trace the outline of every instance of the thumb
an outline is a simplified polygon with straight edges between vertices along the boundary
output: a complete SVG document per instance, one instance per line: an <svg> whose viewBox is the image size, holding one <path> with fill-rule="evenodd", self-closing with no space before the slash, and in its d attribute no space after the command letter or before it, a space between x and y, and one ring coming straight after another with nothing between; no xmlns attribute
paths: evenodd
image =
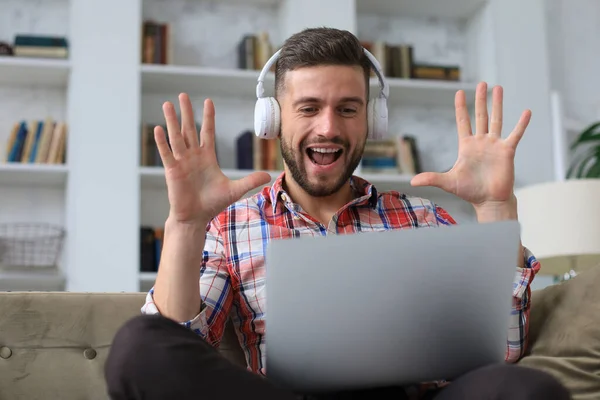
<svg viewBox="0 0 600 400"><path fill-rule="evenodd" d="M431 186L436 187L443 188L445 180L444 174L435 172L423 172L425 173L420 173L416 175L412 178L410 182L412 186L416 187L423 186Z"/></svg>
<svg viewBox="0 0 600 400"><path fill-rule="evenodd" d="M250 191L260 186L267 184L271 180L271 176L269 173L262 171L258 171L250 174L242 178L232 181L232 191L236 199L237 198L241 198L245 194Z"/></svg>

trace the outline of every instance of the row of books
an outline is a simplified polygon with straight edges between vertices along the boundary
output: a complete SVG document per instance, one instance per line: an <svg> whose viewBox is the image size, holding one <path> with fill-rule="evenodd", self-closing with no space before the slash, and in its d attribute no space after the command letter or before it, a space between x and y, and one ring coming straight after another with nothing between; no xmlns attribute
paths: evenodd
<svg viewBox="0 0 600 400"><path fill-rule="evenodd" d="M164 229L161 227L141 226L140 229L140 267L139 265L140 272L157 272L160 261L164 233Z"/></svg>
<svg viewBox="0 0 600 400"><path fill-rule="evenodd" d="M173 60L173 53L171 28L169 23L162 23L152 20L147 20L143 22L141 36L142 40L141 47L141 62L145 64L172 64Z"/></svg>
<svg viewBox="0 0 600 400"><path fill-rule="evenodd" d="M163 165L154 137L154 129L158 124L153 124L145 122L141 124L140 141L140 166L158 166L162 167ZM167 143L169 143L168 132L165 124L160 125L167 136ZM196 129L199 135L201 126L200 124L196 124ZM217 147L215 143L215 149Z"/></svg>
<svg viewBox="0 0 600 400"><path fill-rule="evenodd" d="M268 33L264 31L259 31L261 32L244 35L240 41L237 48L237 68L247 70L262 70L262 69L268 60L275 52L274 46L271 42ZM274 64L271 68L271 72L274 72Z"/></svg>
<svg viewBox="0 0 600 400"><path fill-rule="evenodd" d="M392 78L417 79L428 79L452 81L460 81L461 69L459 65L437 65L415 61L413 44L395 44L380 40L378 41L361 41L363 47L370 51L379 62L385 76ZM170 29L169 23L161 23L150 20L143 22L142 33L142 52L141 57L142 63L151 64L171 64L173 59ZM247 70L261 70L276 49L266 31L260 31L255 33L249 33L242 36L237 46L237 68ZM273 65L271 71L275 70Z"/></svg>
<svg viewBox="0 0 600 400"><path fill-rule="evenodd" d="M381 173L414 175L421 172L421 162L417 146L416 139L413 135L404 134L385 140L367 141L361 162L361 170L366 173ZM264 140L257 138L252 131L248 130L241 133L236 140L236 168L243 170L262 170L279 171L283 169L283 160L278 140Z"/></svg>
<svg viewBox="0 0 600 400"><path fill-rule="evenodd" d="M460 66L456 65L438 65L427 63L423 63L415 61L414 52L414 46L410 44L395 44L380 40L381 41L361 41L361 43L378 61L385 76L393 78L414 79L428 79L452 81L460 81Z"/></svg>
<svg viewBox="0 0 600 400"><path fill-rule="evenodd" d="M412 135L404 134L384 140L372 141L367 141L361 163L362 171L366 173L384 173L407 174L412 175L421 172L421 164L415 137ZM252 130L248 129L238 135L235 142L235 168L242 170L256 170L279 171L283 170L283 158L278 140L264 140L257 137ZM155 124L141 123L141 137L140 166L163 166L155 141L153 132ZM197 123L197 133L201 127Z"/></svg>
<svg viewBox="0 0 600 400"><path fill-rule="evenodd" d="M361 169L363 173L378 174L399 174L414 175L422 172L421 161L417 145L416 138L412 135L405 134L384 140L372 141L367 141L361 162Z"/></svg>
<svg viewBox="0 0 600 400"><path fill-rule="evenodd" d="M3 42L0 48L0 55L5 56L29 57L44 58L68 58L69 52L68 39L62 36L40 35L16 34L12 43Z"/></svg>
<svg viewBox="0 0 600 400"><path fill-rule="evenodd" d="M6 150L4 158L6 162L27 163L64 164L66 157L67 127L66 122L53 120L49 117L44 120L22 121L14 123L8 138L6 145Z"/></svg>

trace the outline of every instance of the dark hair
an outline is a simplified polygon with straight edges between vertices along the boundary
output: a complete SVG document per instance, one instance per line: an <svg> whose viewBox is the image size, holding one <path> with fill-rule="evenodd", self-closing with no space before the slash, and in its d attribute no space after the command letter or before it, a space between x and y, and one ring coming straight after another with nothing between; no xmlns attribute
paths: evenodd
<svg viewBox="0 0 600 400"><path fill-rule="evenodd" d="M371 62L364 53L364 49L357 37L347 30L323 27L317 28L308 28L292 35L284 42L278 59L275 65L275 94L279 94L284 88L284 82L285 72L306 66L329 65L360 66L364 72L367 99L369 94L369 79L371 75Z"/></svg>

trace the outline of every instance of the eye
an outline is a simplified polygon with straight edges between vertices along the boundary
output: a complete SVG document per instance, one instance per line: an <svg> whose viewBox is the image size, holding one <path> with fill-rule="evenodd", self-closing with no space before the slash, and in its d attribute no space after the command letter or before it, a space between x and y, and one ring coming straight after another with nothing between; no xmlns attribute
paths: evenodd
<svg viewBox="0 0 600 400"><path fill-rule="evenodd" d="M341 108L341 113L344 115L353 115L357 112L356 109L352 108L345 107L347 108Z"/></svg>
<svg viewBox="0 0 600 400"><path fill-rule="evenodd" d="M300 109L301 112L307 114L315 113L316 112L316 108L314 107L304 107Z"/></svg>

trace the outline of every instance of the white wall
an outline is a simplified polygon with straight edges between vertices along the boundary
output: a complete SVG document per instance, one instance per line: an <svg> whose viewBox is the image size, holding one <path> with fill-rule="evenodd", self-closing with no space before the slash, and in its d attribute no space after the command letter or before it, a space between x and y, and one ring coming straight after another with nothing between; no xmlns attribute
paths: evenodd
<svg viewBox="0 0 600 400"><path fill-rule="evenodd" d="M600 0L548 0L547 10L551 81L552 88L560 91L563 95L563 104L566 116L586 124L600 120L600 56ZM570 141L577 133L573 132Z"/></svg>

